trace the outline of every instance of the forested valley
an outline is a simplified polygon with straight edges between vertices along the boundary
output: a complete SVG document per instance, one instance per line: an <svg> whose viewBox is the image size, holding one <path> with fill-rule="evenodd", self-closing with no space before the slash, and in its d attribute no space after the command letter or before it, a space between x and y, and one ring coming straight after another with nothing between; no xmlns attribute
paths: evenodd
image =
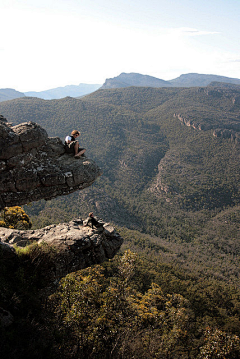
<svg viewBox="0 0 240 359"><path fill-rule="evenodd" d="M9 122L16 124L27 121L36 122L46 129L49 136L58 136L63 140L74 129L81 131L80 146L87 149L86 156L94 160L101 167L103 174L92 186L82 191L48 201L41 200L23 207L33 224L33 228L40 228L55 223L65 222L78 217L85 218L90 211L115 227L124 239L120 253L111 261L70 274L61 281L57 291L42 304L38 294L43 282L37 273L31 273L33 256L38 256L44 261L40 248L36 255L36 248L19 251L20 271L15 271L8 262L2 265L0 302L8 302L17 319L16 327L1 332L4 345L3 356L10 352L12 358L85 358L236 358L240 358L240 279L239 275L240 223L240 165L240 86L214 83L206 87L184 88L159 88L133 87L117 89L99 90L80 99L70 98L49 101L27 97L0 103L0 112Z"/></svg>

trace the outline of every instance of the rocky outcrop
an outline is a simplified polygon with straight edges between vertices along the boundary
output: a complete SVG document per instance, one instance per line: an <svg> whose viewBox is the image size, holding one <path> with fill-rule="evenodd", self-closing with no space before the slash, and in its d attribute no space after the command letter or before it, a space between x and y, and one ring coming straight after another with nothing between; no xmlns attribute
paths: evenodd
<svg viewBox="0 0 240 359"><path fill-rule="evenodd" d="M183 124L189 127L191 127L197 130L202 130L204 131L209 130L213 130L213 137L215 137L229 139L233 142L238 143L240 143L239 124L237 123L231 124L231 120L229 122L230 124L227 126L231 127L232 126L234 128L215 128L215 129L211 126L203 124L200 124L193 120L185 117L183 115L175 113L174 116L176 118Z"/></svg>
<svg viewBox="0 0 240 359"><path fill-rule="evenodd" d="M48 199L80 190L91 185L101 173L97 165L91 160L85 157L75 159L73 155L69 155L65 153L62 141L58 138L49 138L45 130L35 123L31 122L25 123L16 126L12 126L0 115L0 209L9 206L19 205L42 199ZM62 223L35 230L19 230L0 227L0 264L10 272L14 273L19 270L21 260L17 254L16 247L24 247L32 244L24 259L24 264L39 281L39 296L43 301L55 291L60 279L70 273L105 261L114 257L122 245L123 240L113 227L105 223L98 229L93 229L85 225L82 219L75 219L68 223ZM12 324L14 320L13 315L5 308L0 307L0 326L6 327Z"/></svg>
<svg viewBox="0 0 240 359"><path fill-rule="evenodd" d="M0 116L0 208L23 204L41 199L48 199L73 192L91 185L101 173L97 165L91 160L85 157L75 159L73 155L65 154L63 142L58 138L48 138L46 131L37 124L32 122L25 123L15 126L10 126L4 118ZM33 243L46 243L57 252L57 258L50 272L54 278L59 278L70 272L87 267L93 264L102 262L108 258L112 258L119 249L122 243L122 239L111 226L105 224L101 231L85 227L82 220L78 219L65 224L52 225L42 229L24 231L0 227L0 243L1 251L4 255L4 260L14 260L16 256L13 245L24 246Z"/></svg>
<svg viewBox="0 0 240 359"><path fill-rule="evenodd" d="M221 138L230 139L236 143L240 143L240 137L239 133L231 129L224 129L218 128L220 129L215 129L213 132L213 136L216 137Z"/></svg>
<svg viewBox="0 0 240 359"><path fill-rule="evenodd" d="M232 103L236 105L240 105L240 96L236 96L236 94L232 99Z"/></svg>
<svg viewBox="0 0 240 359"><path fill-rule="evenodd" d="M160 161L158 167L158 172L156 176L155 180L151 185L148 190L152 193L159 198L164 198L166 202L171 203L173 195L176 199L180 192L179 186L177 181L173 182L173 181L169 182L168 177L168 173L173 170L177 176L183 173L184 169L184 165L182 164L180 160L178 151L169 150L165 155Z"/></svg>
<svg viewBox="0 0 240 359"><path fill-rule="evenodd" d="M101 173L99 167L91 160L85 157L75 159L73 155L66 154L64 150L64 146L59 137L49 138L45 130L35 123L31 122L24 123L14 126L9 125L5 119L1 116L0 121L0 210L7 206L21 205L42 199L50 199L58 196L65 195L80 189L90 186L97 178Z"/></svg>
<svg viewBox="0 0 240 359"><path fill-rule="evenodd" d="M80 219L75 219L70 222L56 225L51 225L41 229L35 230L23 230L9 229L0 227L0 248L10 257L14 260L14 246L22 247L34 243L46 245L53 250L53 260L48 263L48 269L43 264L42 269L50 282L53 283L69 273L81 269L88 267L94 264L101 263L108 259L113 258L120 248L123 241L122 237L117 233L113 227L108 224L104 223L102 228L98 229L93 229L88 226L84 226L84 222Z"/></svg>
<svg viewBox="0 0 240 359"><path fill-rule="evenodd" d="M192 119L187 118L180 114L175 113L174 116L176 118L183 124L189 127L191 127L195 129L202 130L208 130L210 127L203 124L198 123Z"/></svg>

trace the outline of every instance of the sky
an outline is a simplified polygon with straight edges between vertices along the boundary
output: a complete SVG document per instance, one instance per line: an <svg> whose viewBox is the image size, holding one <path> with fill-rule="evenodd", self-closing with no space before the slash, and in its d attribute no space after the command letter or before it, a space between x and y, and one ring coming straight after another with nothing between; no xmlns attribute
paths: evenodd
<svg viewBox="0 0 240 359"><path fill-rule="evenodd" d="M240 78L240 0L0 0L1 27L0 42L0 88L12 88L21 92L45 90L68 85L77 85L81 83L94 84L103 84L107 78L117 77L122 72L128 73L133 72L156 77L165 80L170 80L187 73L212 74L236 78Z"/></svg>

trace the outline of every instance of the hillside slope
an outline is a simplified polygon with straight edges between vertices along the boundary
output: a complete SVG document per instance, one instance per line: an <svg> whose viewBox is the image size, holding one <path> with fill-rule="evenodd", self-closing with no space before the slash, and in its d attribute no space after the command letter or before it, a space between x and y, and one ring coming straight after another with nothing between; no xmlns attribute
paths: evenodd
<svg viewBox="0 0 240 359"><path fill-rule="evenodd" d="M87 149L86 154L97 162L104 172L96 184L80 193L46 202L41 201L26 209L33 219L36 226L44 226L61 221L67 221L76 216L85 217L90 210L108 222L149 234L157 238L152 242L165 243L166 249L169 242L177 244L174 252L167 260L175 262L176 252L185 259L178 264L188 263L190 271L194 263L195 270L200 270L201 262L209 266L203 272L215 275L211 263L215 263L216 274L228 278L226 274L232 268L233 281L238 278L239 256L238 257L239 227L240 171L239 125L240 119L240 89L234 86L223 86L219 85L202 88L162 88L130 87L122 89L99 90L81 99L68 98L48 101L35 98L24 98L0 103L0 113L15 124L29 120L37 122L48 131L49 136L58 136L62 138L76 128L81 131L80 144ZM200 252L195 248L205 248L209 255L208 259L195 254ZM234 223L229 226L224 223ZM164 249L158 253L164 253Z"/></svg>
<svg viewBox="0 0 240 359"><path fill-rule="evenodd" d="M143 195L148 193L149 201L151 196L172 202L184 209L221 208L226 205L233 205L239 198L238 182L239 178L239 129L240 89L215 87L206 88L135 88L100 90L82 99L67 98L60 100L47 101L29 98L18 99L0 104L0 112L11 122L18 123L28 120L35 121L48 130L49 135L58 136L62 138L74 128L81 128L83 135L81 140L91 156L96 159L104 171L103 177L111 182L111 193L123 200L124 194L135 203L139 201L133 198L133 194Z"/></svg>
<svg viewBox="0 0 240 359"><path fill-rule="evenodd" d="M239 358L239 339L232 335L240 333L240 272L240 205L240 146L239 142L240 104L240 88L236 86L215 83L208 87L186 88L159 88L133 87L99 90L81 99L68 98L47 101L36 98L22 98L0 103L0 113L14 124L29 120L37 122L48 131L49 135L63 138L74 129L81 130L80 145L87 149L86 155L96 161L104 172L95 184L81 192L46 201L42 200L24 208L33 221L35 228L44 227L52 223L66 222L75 217L85 218L90 211L107 222L117 224L117 229L124 240L122 250L130 249L139 255L134 273L131 269L132 262L130 253L117 258L118 264L113 261L103 263L107 283L114 287L103 286L105 280L97 267L91 267L84 272L77 272L64 280L65 291L40 301L42 279L33 267L46 268L46 258L55 258L34 250L19 257L20 267L14 268L12 259L1 262L3 269L0 273L0 304L3 315L14 313L15 325L0 329L3 353L7 353L6 357L26 358L39 357L50 358L75 356L76 341L88 333L95 357L102 357L102 351L96 353L96 340L107 339L99 348L108 348L110 342L115 348L122 339L126 348L126 332L129 339L129 328L134 329L130 344L140 343L146 343L144 357L149 353L149 340L153 335L153 318L160 318L160 325L157 329L155 340L157 351L148 357L156 357L161 351L158 347L163 327L172 329L172 336L164 331L163 342L170 345L166 357L179 358L195 358L199 356L200 347L214 349L214 355L231 358ZM130 310L122 335L118 331L125 319L129 303L140 309L138 317ZM60 314L72 297L67 315ZM120 264L122 283L119 282L116 269ZM174 315L184 327L179 327L172 320ZM188 312L183 311L179 302L187 304ZM138 325L142 320L148 324L147 328ZM153 309L156 302L159 309L159 316ZM114 325L108 332L104 323ZM179 341L178 333L183 334L183 340ZM115 341L105 333L115 335ZM166 296L166 308L162 303ZM57 298L62 299L57 306ZM169 317L165 316L165 307ZM237 342L235 349L233 339ZM210 333L209 338L203 336Z"/></svg>

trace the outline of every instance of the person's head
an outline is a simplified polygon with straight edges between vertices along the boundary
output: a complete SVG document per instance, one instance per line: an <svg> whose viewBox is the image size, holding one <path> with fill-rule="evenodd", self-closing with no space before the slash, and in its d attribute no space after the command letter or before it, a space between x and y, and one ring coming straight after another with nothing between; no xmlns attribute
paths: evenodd
<svg viewBox="0 0 240 359"><path fill-rule="evenodd" d="M93 217L93 212L90 212L89 215L89 217Z"/></svg>
<svg viewBox="0 0 240 359"><path fill-rule="evenodd" d="M80 134L80 132L76 130L74 130L71 132L71 136L75 137L75 138L79 136Z"/></svg>

